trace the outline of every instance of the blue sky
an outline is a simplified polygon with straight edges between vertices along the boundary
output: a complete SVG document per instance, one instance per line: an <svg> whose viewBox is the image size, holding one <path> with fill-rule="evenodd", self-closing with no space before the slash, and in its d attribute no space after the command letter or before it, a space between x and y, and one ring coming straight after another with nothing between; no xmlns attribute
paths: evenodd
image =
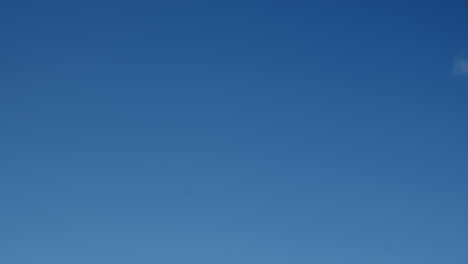
<svg viewBox="0 0 468 264"><path fill-rule="evenodd" d="M312 263L323 264L466 264L468 260L468 212L467 118L468 78L452 74L455 60L468 54L468 34L463 1L433 0L395 1L278 1L116 1L110 2L2 1L0 9L0 62L0 262L14 264L143 263L186 264Z"/></svg>

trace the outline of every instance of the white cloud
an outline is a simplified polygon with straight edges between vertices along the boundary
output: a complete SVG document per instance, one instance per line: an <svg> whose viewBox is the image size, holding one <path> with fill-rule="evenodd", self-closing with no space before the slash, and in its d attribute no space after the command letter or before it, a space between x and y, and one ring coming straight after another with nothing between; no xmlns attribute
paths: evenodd
<svg viewBox="0 0 468 264"><path fill-rule="evenodd" d="M457 75L467 75L468 77L468 58L464 57L466 58L457 58L454 60L454 64L453 73Z"/></svg>

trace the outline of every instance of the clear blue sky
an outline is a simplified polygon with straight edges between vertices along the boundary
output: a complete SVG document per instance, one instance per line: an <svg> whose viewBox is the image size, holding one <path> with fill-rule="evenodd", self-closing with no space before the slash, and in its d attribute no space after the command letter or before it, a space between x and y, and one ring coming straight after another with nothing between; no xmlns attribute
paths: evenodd
<svg viewBox="0 0 468 264"><path fill-rule="evenodd" d="M468 264L468 79L451 74L453 59L468 53L468 35L463 1L430 0L354 1L239 0L235 1L1 1L0 12L0 262L7 264L148 264Z"/></svg>

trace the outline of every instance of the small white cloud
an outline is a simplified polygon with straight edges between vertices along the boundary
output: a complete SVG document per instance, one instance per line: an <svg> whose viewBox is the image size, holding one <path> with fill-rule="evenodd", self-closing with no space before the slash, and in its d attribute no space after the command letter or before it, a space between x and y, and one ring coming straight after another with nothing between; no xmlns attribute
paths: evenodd
<svg viewBox="0 0 468 264"><path fill-rule="evenodd" d="M456 58L454 61L454 67L452 72L456 75L467 75L468 77L468 58Z"/></svg>

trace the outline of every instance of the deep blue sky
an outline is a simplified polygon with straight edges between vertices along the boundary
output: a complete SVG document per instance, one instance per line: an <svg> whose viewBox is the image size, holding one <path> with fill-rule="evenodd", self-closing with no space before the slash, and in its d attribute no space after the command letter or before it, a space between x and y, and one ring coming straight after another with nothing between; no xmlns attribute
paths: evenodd
<svg viewBox="0 0 468 264"><path fill-rule="evenodd" d="M0 262L7 264L137 264L141 263L180 264L468 264L468 107L468 79L450 74L454 58L468 52L467 30L463 1L430 0L354 1L285 1L239 0L235 1L111 1L1 1L0 10Z"/></svg>

